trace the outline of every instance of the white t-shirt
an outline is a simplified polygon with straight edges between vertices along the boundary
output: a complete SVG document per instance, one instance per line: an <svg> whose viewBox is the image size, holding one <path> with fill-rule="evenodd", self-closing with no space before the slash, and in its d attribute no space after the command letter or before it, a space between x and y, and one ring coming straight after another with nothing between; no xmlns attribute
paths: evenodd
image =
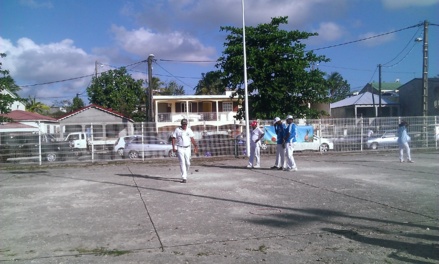
<svg viewBox="0 0 439 264"><path fill-rule="evenodd" d="M261 128L257 127L251 131L251 143L255 144L256 139L257 140L263 135L265 134L263 130ZM261 141L258 141L256 144L261 144Z"/></svg>
<svg viewBox="0 0 439 264"><path fill-rule="evenodd" d="M190 146L191 144L191 138L195 136L194 135L193 131L189 128L187 126L186 130L183 130L182 127L181 127L176 128L176 129L172 135L172 137L176 138L176 146L185 147Z"/></svg>

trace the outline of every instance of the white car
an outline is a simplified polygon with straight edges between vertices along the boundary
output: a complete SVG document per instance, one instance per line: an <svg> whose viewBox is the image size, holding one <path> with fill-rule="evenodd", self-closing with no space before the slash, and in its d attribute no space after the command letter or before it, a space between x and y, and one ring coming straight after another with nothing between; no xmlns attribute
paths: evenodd
<svg viewBox="0 0 439 264"><path fill-rule="evenodd" d="M301 151L310 150L315 151L326 152L334 149L334 145L333 142L328 139L319 137L318 136L314 136L312 141L310 142L298 142L294 143L294 151Z"/></svg>
<svg viewBox="0 0 439 264"><path fill-rule="evenodd" d="M130 135L132 136L127 136L119 137L115 143L113 149L113 151L119 155L119 156L123 156L123 152L125 147L125 144L130 141L132 141L130 140L137 137L141 137L141 135Z"/></svg>
<svg viewBox="0 0 439 264"><path fill-rule="evenodd" d="M135 137L126 143L123 152L123 158L135 159L139 158L143 156L159 156L176 157L176 153L173 152L172 145L165 140L156 137L148 136L143 137Z"/></svg>

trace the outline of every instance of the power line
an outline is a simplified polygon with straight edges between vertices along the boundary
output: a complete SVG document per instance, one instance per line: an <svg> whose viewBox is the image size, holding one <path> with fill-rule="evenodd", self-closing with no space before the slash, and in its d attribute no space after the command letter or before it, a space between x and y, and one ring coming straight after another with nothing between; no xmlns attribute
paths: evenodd
<svg viewBox="0 0 439 264"><path fill-rule="evenodd" d="M418 24L416 25L410 26L405 28L377 35L365 38L352 41L334 45L329 46L320 48L312 49L308 51L315 51L320 50L342 46L350 44L367 40L383 36L391 34L405 30L412 28L421 26L423 24Z"/></svg>

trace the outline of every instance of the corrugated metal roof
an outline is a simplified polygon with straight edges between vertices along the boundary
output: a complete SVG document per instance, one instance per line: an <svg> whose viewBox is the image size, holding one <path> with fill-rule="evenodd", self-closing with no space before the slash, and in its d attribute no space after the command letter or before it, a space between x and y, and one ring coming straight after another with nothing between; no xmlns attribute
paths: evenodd
<svg viewBox="0 0 439 264"><path fill-rule="evenodd" d="M375 94L374 93L372 98L372 93L368 92L366 92L361 94L347 98L344 99L340 101L330 104L330 108L336 108L349 106L358 105L374 105L372 104L378 105L379 103L379 95ZM398 105L398 102L391 98L382 96L381 99L381 105Z"/></svg>

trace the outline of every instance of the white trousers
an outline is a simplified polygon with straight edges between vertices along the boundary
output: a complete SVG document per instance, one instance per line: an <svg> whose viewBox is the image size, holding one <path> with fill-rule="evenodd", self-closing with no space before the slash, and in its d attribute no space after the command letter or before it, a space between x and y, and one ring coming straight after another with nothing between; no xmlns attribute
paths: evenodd
<svg viewBox="0 0 439 264"><path fill-rule="evenodd" d="M399 157L400 161L404 161L404 151L405 151L407 156L407 160L411 160L411 156L409 144L407 143L400 143L399 146Z"/></svg>
<svg viewBox="0 0 439 264"><path fill-rule="evenodd" d="M277 144L276 149L276 160L274 166L280 168L284 167L285 159L285 148L282 147L282 144Z"/></svg>
<svg viewBox="0 0 439 264"><path fill-rule="evenodd" d="M289 169L296 168L296 164L293 156L294 148L294 143L286 143L286 149L285 153L286 159L286 169Z"/></svg>
<svg viewBox="0 0 439 264"><path fill-rule="evenodd" d="M257 143L251 142L250 147L250 155L248 165L254 167L260 167L260 142Z"/></svg>
<svg viewBox="0 0 439 264"><path fill-rule="evenodd" d="M191 147L184 148L182 147L178 147L177 150L177 154L180 164L181 178L186 180L187 178L187 174L189 170L191 163L190 165L191 153Z"/></svg>

